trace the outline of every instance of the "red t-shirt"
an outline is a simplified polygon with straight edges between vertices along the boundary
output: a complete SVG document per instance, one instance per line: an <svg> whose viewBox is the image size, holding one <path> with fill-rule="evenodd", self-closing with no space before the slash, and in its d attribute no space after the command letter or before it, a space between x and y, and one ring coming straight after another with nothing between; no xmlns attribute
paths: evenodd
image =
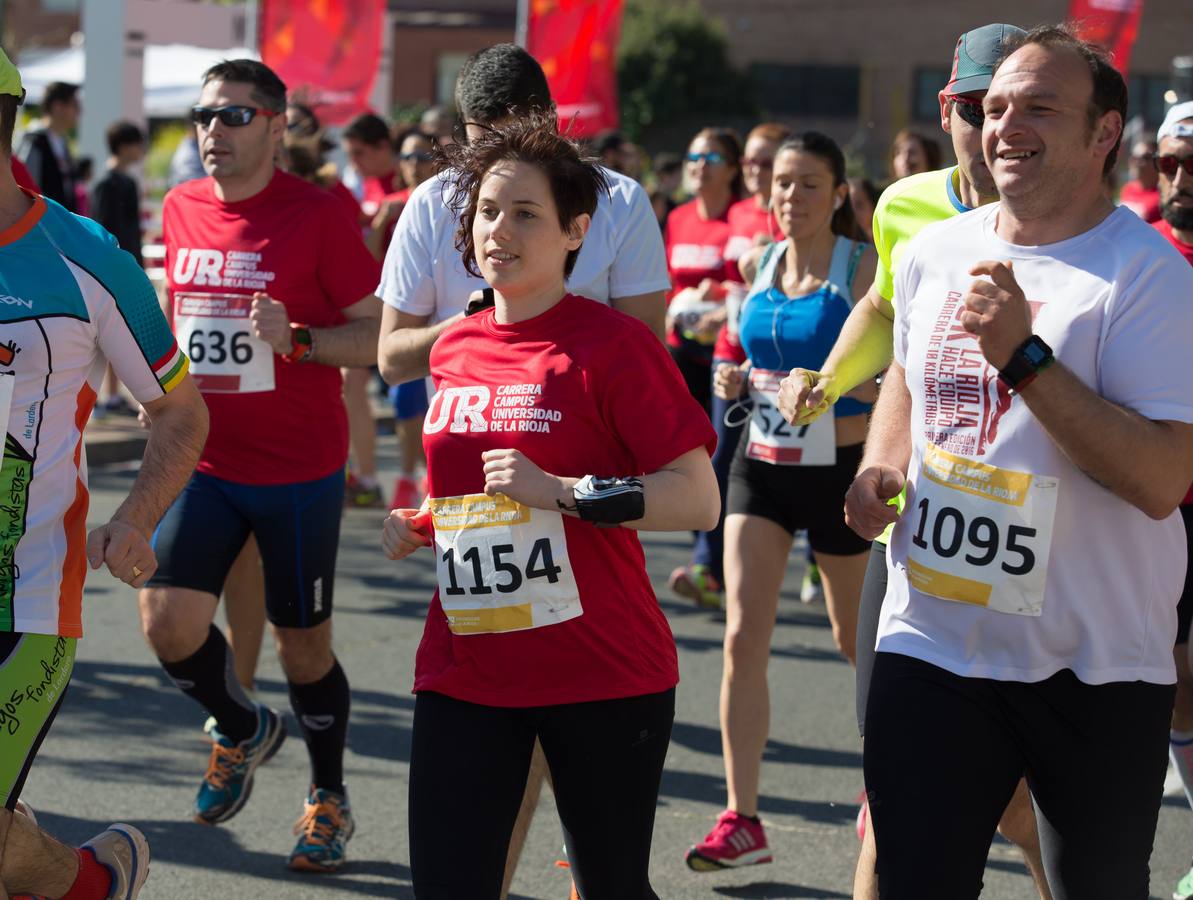
<svg viewBox="0 0 1193 900"><path fill-rule="evenodd" d="M728 276L725 252L730 235L729 214L732 204L718 218L706 219L700 215L697 200L693 199L675 208L667 218L664 230L664 240L668 269L672 287L668 295L668 302L682 289L698 287L706 278L722 283ZM683 346L683 339L674 328L668 335L668 343L673 346Z"/></svg>
<svg viewBox="0 0 1193 900"><path fill-rule="evenodd" d="M368 225L380 207L381 203L387 195L394 193L402 184L400 172L396 169L385 176L364 178L362 184L362 196L361 209L365 217L364 225Z"/></svg>
<svg viewBox="0 0 1193 900"><path fill-rule="evenodd" d="M378 208L386 203L401 203L403 208L408 201L413 189L405 188L382 197L381 202ZM391 241L398 220L401 214L400 210L397 218L396 216L388 227L384 246L387 247Z"/></svg>
<svg viewBox="0 0 1193 900"><path fill-rule="evenodd" d="M1178 238L1173 232L1171 225L1162 218L1153 223L1153 227L1158 231L1193 265L1193 244L1186 243ZM1193 485L1183 500L1181 505L1188 505L1193 504Z"/></svg>
<svg viewBox="0 0 1193 900"><path fill-rule="evenodd" d="M344 208L354 223L359 222L362 215L361 205L349 188L340 181L336 180L330 189L331 193L342 203Z"/></svg>
<svg viewBox="0 0 1193 900"><path fill-rule="evenodd" d="M1161 219L1160 201L1158 189L1147 190L1136 181L1129 181L1123 185L1120 194L1120 202L1131 209L1148 223L1154 223Z"/></svg>
<svg viewBox="0 0 1193 900"><path fill-rule="evenodd" d="M16 183L23 188L37 194L41 193L40 188L23 162L14 154L11 157L11 167Z"/></svg>
<svg viewBox="0 0 1193 900"><path fill-rule="evenodd" d="M279 170L265 189L247 200L228 204L216 198L211 177L185 182L165 195L162 217L168 284L177 326L180 312L177 294L246 296L262 290L286 305L291 321L321 328L344 324L341 310L372 294L379 280L379 266L365 246L358 228L332 193ZM233 482L261 485L296 483L325 477L345 464L349 443L339 367L310 363L289 363L272 356L274 389L247 393L223 393L205 389L198 361L191 366L210 412L212 426L197 471ZM183 351L195 356L194 335ZM218 348L209 345L203 351L207 356ZM208 378L208 388L223 387Z"/></svg>
<svg viewBox="0 0 1193 900"><path fill-rule="evenodd" d="M730 235L725 251L728 280L741 282L745 281L738 268L738 260L756 244L759 235L765 235L774 241L782 240L784 236L775 218L767 209L760 207L754 197L748 197L730 206L728 213Z"/></svg>
<svg viewBox="0 0 1193 900"><path fill-rule="evenodd" d="M482 452L491 449L516 448L547 472L562 476L648 474L699 446L711 453L716 439L706 414L694 401L665 349L641 322L593 301L569 295L543 314L520 323L499 326L492 309L474 315L446 330L431 349L430 368L437 388L424 427L429 495L435 499L483 492ZM675 643L647 576L643 551L635 530L597 527L578 518L562 516L565 553L555 547L554 565L569 561L583 610L579 616L541 627L495 633L454 634L449 628L438 590L432 599L416 660L414 691L433 690L469 702L509 707L563 704L642 695L670 689L679 681ZM461 566L461 579L471 579L470 569Z"/></svg>

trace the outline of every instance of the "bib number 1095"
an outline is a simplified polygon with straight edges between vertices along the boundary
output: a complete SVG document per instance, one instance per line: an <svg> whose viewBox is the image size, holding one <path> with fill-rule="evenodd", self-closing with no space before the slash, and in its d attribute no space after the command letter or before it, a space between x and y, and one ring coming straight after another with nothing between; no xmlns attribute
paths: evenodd
<svg viewBox="0 0 1193 900"><path fill-rule="evenodd" d="M444 594L456 596L467 594L475 595L492 594L495 588L498 593L513 593L521 589L524 583L536 579L544 579L551 584L559 583L562 567L555 565L550 538L540 538L534 542L523 567L509 558L517 550L513 544L490 544L491 558L491 570L507 577L491 586L484 584L485 561L481 558L482 548L476 545L470 547L456 560L456 547L449 547L441 556L447 567L448 586L444 590ZM472 582L466 588L460 586L457 570L457 563L468 570Z"/></svg>
<svg viewBox="0 0 1193 900"><path fill-rule="evenodd" d="M1000 529L999 523L987 516L977 515L967 520L961 509L948 505L933 505L925 496L916 506L916 528L911 541L922 550L929 550L939 557L949 560L964 552L964 561L975 567L991 566L1002 554L1005 558L998 564L1002 570L1011 575L1027 575L1036 566L1036 554L1026 541L1036 536L1037 529L1012 523Z"/></svg>

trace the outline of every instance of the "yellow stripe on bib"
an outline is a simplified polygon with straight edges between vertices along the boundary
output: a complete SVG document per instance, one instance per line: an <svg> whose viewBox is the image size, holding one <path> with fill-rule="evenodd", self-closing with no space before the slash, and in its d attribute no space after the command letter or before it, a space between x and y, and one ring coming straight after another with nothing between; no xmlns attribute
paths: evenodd
<svg viewBox="0 0 1193 900"><path fill-rule="evenodd" d="M496 526L512 526L530 522L531 510L502 494L490 497L481 493L462 496L432 499L430 504L435 528L447 530L468 530Z"/></svg>
<svg viewBox="0 0 1193 900"><path fill-rule="evenodd" d="M1022 506L1026 499L1033 480L1031 474L999 468L948 453L933 444L928 444L923 460L923 473L930 479L946 487L1012 506Z"/></svg>
<svg viewBox="0 0 1193 900"><path fill-rule="evenodd" d="M491 633L529 629L533 627L532 605L527 603L518 605L465 610L461 609L444 610L452 634L466 634Z"/></svg>
<svg viewBox="0 0 1193 900"><path fill-rule="evenodd" d="M982 606L988 605L992 590L991 585L936 570L908 559L908 572L910 585L918 591L940 598Z"/></svg>

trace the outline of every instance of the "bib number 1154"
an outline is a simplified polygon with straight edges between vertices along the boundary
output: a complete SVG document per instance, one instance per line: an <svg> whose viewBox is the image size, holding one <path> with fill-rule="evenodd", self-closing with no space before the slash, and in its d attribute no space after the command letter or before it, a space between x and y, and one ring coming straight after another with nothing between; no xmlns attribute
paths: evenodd
<svg viewBox="0 0 1193 900"><path fill-rule="evenodd" d="M489 546L492 565L486 565L487 560L482 559L483 547L476 545L467 548L457 561L455 546L449 547L441 556L446 565L448 585L442 592L451 596L492 594L495 589L498 593L509 594L519 591L524 583L537 579L545 579L548 584L559 583L562 567L555 565L550 538L541 538L533 542L526 560L521 566L513 559L517 548L512 544L494 544ZM492 586L485 584L486 568L505 578L496 582ZM466 587L461 587L457 570L457 562L465 569Z"/></svg>

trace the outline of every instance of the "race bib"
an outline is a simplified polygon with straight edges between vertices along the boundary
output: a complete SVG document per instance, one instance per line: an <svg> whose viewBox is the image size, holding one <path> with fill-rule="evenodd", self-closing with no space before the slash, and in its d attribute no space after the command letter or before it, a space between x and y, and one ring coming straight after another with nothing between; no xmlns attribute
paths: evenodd
<svg viewBox="0 0 1193 900"><path fill-rule="evenodd" d="M1059 480L1003 469L948 453L929 443L915 487L913 505L906 510L900 527L912 528L908 554L908 575L912 588L944 600L974 604L1008 614L1041 616Z"/></svg>
<svg viewBox="0 0 1193 900"><path fill-rule="evenodd" d="M503 495L475 494L430 500L435 532L439 597L451 631L459 635L517 631L553 625L580 616L583 612L567 549L562 516L558 512L528 508Z"/></svg>
<svg viewBox="0 0 1193 900"><path fill-rule="evenodd" d="M237 294L175 292L174 298L176 340L190 358L190 371L200 391L207 393L250 393L270 391L275 389L274 352L270 345L255 336L249 318L253 297Z"/></svg>
<svg viewBox="0 0 1193 900"><path fill-rule="evenodd" d="M16 380L15 373L0 374L0 421L3 425L5 438L3 443L7 443L7 430ZM0 443L0 465L4 462L4 445Z"/></svg>
<svg viewBox="0 0 1193 900"><path fill-rule="evenodd" d="M747 458L778 465L829 466L836 464L836 440L835 421L831 410L808 425L792 426L783 417L778 408L778 391L785 372L755 369L749 372L749 394L753 404L746 450Z"/></svg>

